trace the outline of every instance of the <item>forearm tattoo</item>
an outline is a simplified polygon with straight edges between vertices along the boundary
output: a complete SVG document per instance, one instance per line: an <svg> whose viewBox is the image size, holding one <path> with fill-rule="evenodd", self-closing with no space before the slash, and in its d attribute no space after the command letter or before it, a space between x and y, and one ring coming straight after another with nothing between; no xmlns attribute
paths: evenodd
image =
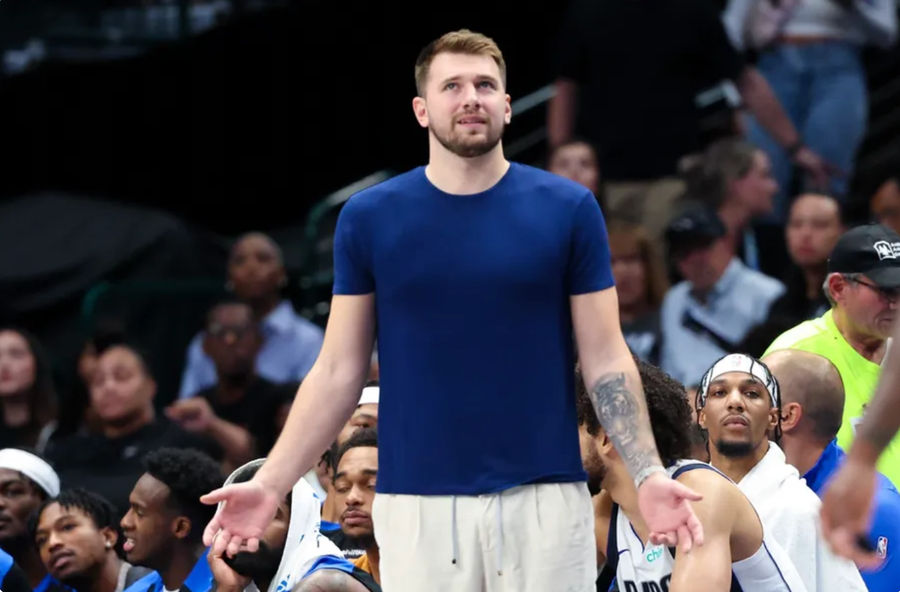
<svg viewBox="0 0 900 592"><path fill-rule="evenodd" d="M660 463L647 418L642 416L642 410L638 399L641 395L640 386L629 388L625 373L610 373L602 376L595 382L590 392L593 405L601 424L623 460L632 476L637 475L643 470Z"/></svg>

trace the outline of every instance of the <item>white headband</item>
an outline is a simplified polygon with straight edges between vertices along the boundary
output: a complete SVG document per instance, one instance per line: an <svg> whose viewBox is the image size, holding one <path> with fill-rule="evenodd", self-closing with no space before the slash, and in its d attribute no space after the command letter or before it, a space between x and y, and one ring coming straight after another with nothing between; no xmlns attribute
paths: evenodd
<svg viewBox="0 0 900 592"><path fill-rule="evenodd" d="M377 386L368 386L363 389L357 407L366 404L378 404L380 396L380 388Z"/></svg>
<svg viewBox="0 0 900 592"><path fill-rule="evenodd" d="M18 471L33 481L51 497L58 496L60 489L59 477L50 465L42 459L35 455L19 449L8 448L0 450L0 468Z"/></svg>
<svg viewBox="0 0 900 592"><path fill-rule="evenodd" d="M759 380L766 388L770 396L773 407L779 407L779 387L777 381L766 365L751 356L744 354L729 354L719 359L703 376L698 393L698 409L704 407L708 396L710 384L720 376L730 372L742 372L751 375Z"/></svg>

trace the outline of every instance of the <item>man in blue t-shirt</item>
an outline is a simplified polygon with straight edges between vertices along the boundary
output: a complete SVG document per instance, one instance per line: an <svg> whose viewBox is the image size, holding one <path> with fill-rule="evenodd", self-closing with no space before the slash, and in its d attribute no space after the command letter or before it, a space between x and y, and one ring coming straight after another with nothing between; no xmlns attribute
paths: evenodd
<svg viewBox="0 0 900 592"><path fill-rule="evenodd" d="M334 296L323 350L299 391L283 433L263 467L250 482L225 488L203 498L208 504L228 500L204 533L216 552L236 553L245 541L251 549L274 512L278 500L332 440L351 413L366 376L377 331L380 364L379 471L372 517L379 537L381 579L385 590L592 590L596 572L591 505L580 460L573 392L574 334L583 374L601 421L638 484L641 510L656 540L689 548L703 533L687 502L697 495L667 477L656 452L638 374L620 330L604 221L594 196L587 189L555 175L505 160L500 139L511 114L502 54L490 38L466 30L445 34L422 51L416 63L417 96L413 101L414 115L429 132L429 163L353 196L343 208L336 231Z"/></svg>
<svg viewBox="0 0 900 592"><path fill-rule="evenodd" d="M834 473L844 461L845 453L836 445L836 434L842 423L844 392L840 374L830 361L822 356L799 350L782 350L771 353L763 359L780 383L782 396L782 445L788 463L794 465L806 480L807 485L821 497L826 484ZM877 567L859 569L869 592L896 592L900 581L900 560L896 548L900 541L900 494L887 477L879 474L870 529L866 540L882 561Z"/></svg>

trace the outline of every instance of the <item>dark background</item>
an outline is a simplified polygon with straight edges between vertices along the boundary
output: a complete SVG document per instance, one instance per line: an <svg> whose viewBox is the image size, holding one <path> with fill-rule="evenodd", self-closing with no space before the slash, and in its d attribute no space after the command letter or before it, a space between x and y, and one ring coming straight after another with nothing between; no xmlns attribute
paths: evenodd
<svg viewBox="0 0 900 592"><path fill-rule="evenodd" d="M163 43L142 42L132 56L113 59L91 52L110 43L86 35L109 0L1 0L0 5L0 49L17 48L52 29L55 39L84 53L53 54L31 71L0 79L0 320L34 330L52 353L63 392L71 387L78 351L98 323L117 318L148 352L160 385L159 405L171 399L176 391L187 342L200 327L205 309L222 295L228 243L237 233L258 229L272 233L285 249L291 282L285 294L320 323L327 311L315 309L327 295L305 286L304 222L311 206L330 193L379 169L401 171L425 162L427 139L411 113L415 56L426 43L448 31L467 26L496 38L509 64L509 91L515 99L550 82L553 37L566 2L511 0L465 4L408 2L343 2L308 0L240 15L207 32ZM516 136L515 120L506 137Z"/></svg>

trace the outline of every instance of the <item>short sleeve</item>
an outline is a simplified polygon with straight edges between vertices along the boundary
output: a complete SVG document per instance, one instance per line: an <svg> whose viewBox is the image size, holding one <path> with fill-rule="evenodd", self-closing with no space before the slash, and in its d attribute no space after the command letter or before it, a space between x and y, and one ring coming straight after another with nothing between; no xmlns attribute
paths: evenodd
<svg viewBox="0 0 900 592"><path fill-rule="evenodd" d="M554 73L557 78L565 78L581 83L585 83L587 68L588 56L581 32L581 27L585 17L585 2L576 1L571 3L563 19L555 44Z"/></svg>
<svg viewBox="0 0 900 592"><path fill-rule="evenodd" d="M612 274L608 238L605 222L597 201L591 193L587 191L576 209L573 223L572 244L568 273L569 283L568 287L570 295L582 294L599 291L613 286L614 282Z"/></svg>
<svg viewBox="0 0 900 592"><path fill-rule="evenodd" d="M366 243L363 233L365 228L363 216L365 212L351 198L344 207L339 216L335 232L334 247L334 278L333 293L337 295L360 295L374 292L375 284L370 263L372 254L363 248Z"/></svg>

